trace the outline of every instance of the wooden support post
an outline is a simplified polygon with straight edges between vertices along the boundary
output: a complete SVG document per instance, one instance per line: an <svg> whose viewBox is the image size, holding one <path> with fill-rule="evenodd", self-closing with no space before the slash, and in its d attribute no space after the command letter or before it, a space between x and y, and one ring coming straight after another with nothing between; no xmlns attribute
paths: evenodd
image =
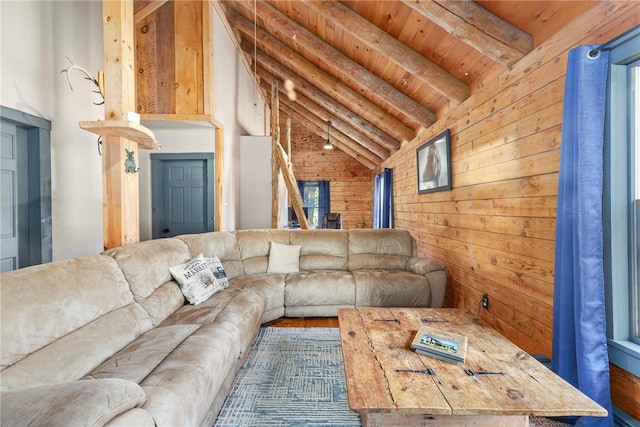
<svg viewBox="0 0 640 427"><path fill-rule="evenodd" d="M277 161L283 173L284 180L290 197L292 206L297 216L301 229L309 229L309 224L308 219L304 213L303 207L304 205L302 198L300 194L294 174L291 168L287 166L288 161L287 156L282 147L279 145L275 147L275 153Z"/></svg>
<svg viewBox="0 0 640 427"><path fill-rule="evenodd" d="M276 150L280 140L279 111L278 82L274 79L271 86L271 125L272 147L272 155L271 159L272 171L271 177L272 185L272 205L271 228L278 228L279 196L279 178L278 180L279 170L278 163L276 157Z"/></svg>
<svg viewBox="0 0 640 427"><path fill-rule="evenodd" d="M215 216L214 221L215 231L222 231L223 211L223 170L224 162L223 158L224 154L224 129L220 123L216 130L215 158L216 190Z"/></svg>
<svg viewBox="0 0 640 427"><path fill-rule="evenodd" d="M304 213L303 206L304 206L302 198L298 189L297 182L288 161L288 157L280 143L279 110L278 85L277 80L274 79L271 86L271 111L272 149L272 228L277 228L278 200L278 172L282 170L283 176L292 205L302 229L309 229L308 219ZM287 130L287 143L290 148L290 129ZM288 121L287 127L289 128L290 122Z"/></svg>
<svg viewBox="0 0 640 427"><path fill-rule="evenodd" d="M290 116L286 116L286 136L287 152L286 150L288 162L287 160L287 166L290 167L292 166L291 157L292 150L291 131L291 120Z"/></svg>
<svg viewBox="0 0 640 427"><path fill-rule="evenodd" d="M120 136L104 136L103 141L103 214L104 248L110 248L139 241L139 182L138 173L125 173L125 160L127 160L127 151L133 154L134 161L138 161L138 144ZM126 112L135 112L134 38L133 33L134 25L133 0L103 1L103 33L105 92L105 120L126 121Z"/></svg>

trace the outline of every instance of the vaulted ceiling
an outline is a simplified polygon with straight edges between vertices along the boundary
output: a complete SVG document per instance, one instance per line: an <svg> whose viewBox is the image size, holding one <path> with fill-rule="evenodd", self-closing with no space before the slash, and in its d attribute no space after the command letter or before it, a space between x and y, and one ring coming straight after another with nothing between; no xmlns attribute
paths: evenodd
<svg viewBox="0 0 640 427"><path fill-rule="evenodd" d="M331 135L334 145L370 169L376 168L405 142L413 139L421 128L426 128L465 100L486 83L513 65L573 19L595 4L587 1L553 1L387 0L307 1L218 0L214 4L224 18L238 49L242 51L247 67L259 83L266 100L270 102L272 82L278 81L280 112L299 122L310 131L326 139L327 121L331 121Z"/></svg>

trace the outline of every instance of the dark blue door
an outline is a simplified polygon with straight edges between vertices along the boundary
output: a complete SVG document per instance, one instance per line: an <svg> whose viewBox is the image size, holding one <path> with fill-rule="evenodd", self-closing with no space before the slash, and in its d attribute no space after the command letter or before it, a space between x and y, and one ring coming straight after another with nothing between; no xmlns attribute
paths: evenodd
<svg viewBox="0 0 640 427"><path fill-rule="evenodd" d="M194 158L190 159L180 158L187 155L175 155L175 159L167 158L155 160L152 155L152 169L158 169L152 172L154 178L152 200L152 206L153 238L172 237L176 235L198 233L213 231L213 155L209 154L210 158Z"/></svg>

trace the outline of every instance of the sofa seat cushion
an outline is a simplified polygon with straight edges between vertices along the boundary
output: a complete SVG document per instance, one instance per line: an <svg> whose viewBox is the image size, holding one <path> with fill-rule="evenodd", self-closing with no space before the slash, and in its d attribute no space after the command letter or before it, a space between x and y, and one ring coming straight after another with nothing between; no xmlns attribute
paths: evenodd
<svg viewBox="0 0 640 427"><path fill-rule="evenodd" d="M429 307L431 303L431 294L429 281L425 276L406 271L396 270L364 270L353 272L356 288L356 305L360 307L364 306L399 307L407 306Z"/></svg>
<svg viewBox="0 0 640 427"><path fill-rule="evenodd" d="M147 332L121 351L116 354L84 378L89 379L119 378L128 380L139 384L157 368L164 360L171 353L188 337L202 326L197 324L180 325L157 327Z"/></svg>
<svg viewBox="0 0 640 427"><path fill-rule="evenodd" d="M286 280L284 298L286 308L301 306L354 306L356 301L355 296L355 283L352 274L346 271L334 270L310 270L291 274L287 276Z"/></svg>
<svg viewBox="0 0 640 427"><path fill-rule="evenodd" d="M211 404L222 385L227 372L233 369L239 350L241 337L238 330L228 322L215 323L202 326L193 334L188 337L174 350L164 360L141 384L147 395L147 401L143 408L150 412L158 426L200 425Z"/></svg>
<svg viewBox="0 0 640 427"><path fill-rule="evenodd" d="M138 381L148 396L143 408L151 413L157 425L200 425L210 406L223 386L228 374L237 368L237 363L248 351L259 328L264 306L264 299L259 292L249 289L226 289L198 306L186 305L159 326L144 335L94 371L91 376L96 378L115 377ZM200 323L186 323L194 320Z"/></svg>
<svg viewBox="0 0 640 427"><path fill-rule="evenodd" d="M285 278L285 274L257 274L236 278L230 281L229 289L250 289L259 292L263 297L265 301L265 314L268 318L263 317L262 323L284 316L284 300Z"/></svg>
<svg viewBox="0 0 640 427"><path fill-rule="evenodd" d="M35 425L64 426L103 426L115 417L132 409L143 405L146 400L146 394L139 385L129 381L118 379L80 381L28 388L7 392L3 392L0 401L0 411L2 415L2 425L21 426ZM149 418L137 417L138 421Z"/></svg>
<svg viewBox="0 0 640 427"><path fill-rule="evenodd" d="M184 305L178 310L166 319L160 326L164 326L180 324L207 324L215 322L221 314L226 311L238 312L245 312L249 317L256 313L259 318L264 310L265 302L261 293L253 290L245 290L237 288L233 288L231 287L221 291L202 303L196 306L192 305Z"/></svg>
<svg viewBox="0 0 640 427"><path fill-rule="evenodd" d="M158 426L201 425L212 403L223 389L228 373L235 372L238 360L242 359L248 351L259 329L262 310L243 311L244 304L233 305L229 304L220 313L214 323L203 325L179 345L141 384L147 395L147 401L143 407L152 414ZM256 293L246 290L239 295Z"/></svg>
<svg viewBox="0 0 640 427"><path fill-rule="evenodd" d="M140 427L155 427L155 423L151 414L147 411L141 408L134 408L129 410L124 413L119 415L113 419L108 423L108 427L129 427L133 426Z"/></svg>
<svg viewBox="0 0 640 427"><path fill-rule="evenodd" d="M216 329L212 330L217 334L225 332L238 344L233 353L234 360L242 358L248 347L250 347L259 329L262 316L265 310L265 301L261 293L254 289L228 289L222 291L209 300L197 306L186 305L165 321L161 326L180 325L187 325L194 321L206 327L204 331L211 331L207 326L216 324ZM227 372L220 371L220 375L225 376ZM198 334L203 333L199 329Z"/></svg>

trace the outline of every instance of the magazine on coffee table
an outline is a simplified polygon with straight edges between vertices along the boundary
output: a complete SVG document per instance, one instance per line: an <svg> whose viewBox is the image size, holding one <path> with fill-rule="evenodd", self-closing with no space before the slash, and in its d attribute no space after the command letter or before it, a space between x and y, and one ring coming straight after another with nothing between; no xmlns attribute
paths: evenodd
<svg viewBox="0 0 640 427"><path fill-rule="evenodd" d="M427 355L433 357L452 363L464 363L466 357L468 338L465 336L433 328L426 326L422 326L417 332L411 346L417 353Z"/></svg>

